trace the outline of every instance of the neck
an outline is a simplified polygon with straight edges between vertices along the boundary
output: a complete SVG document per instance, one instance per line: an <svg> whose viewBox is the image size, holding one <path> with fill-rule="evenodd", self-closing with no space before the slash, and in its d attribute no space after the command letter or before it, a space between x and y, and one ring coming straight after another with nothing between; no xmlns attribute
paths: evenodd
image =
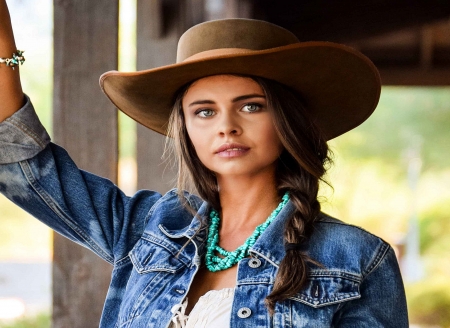
<svg viewBox="0 0 450 328"><path fill-rule="evenodd" d="M270 174L263 174L255 176L223 177L218 177L219 191L219 195L222 209L220 214L221 222L221 233L227 234L239 231L252 231L260 224L264 222L271 213L278 205L281 200L277 192L275 176L275 172L270 172Z"/></svg>

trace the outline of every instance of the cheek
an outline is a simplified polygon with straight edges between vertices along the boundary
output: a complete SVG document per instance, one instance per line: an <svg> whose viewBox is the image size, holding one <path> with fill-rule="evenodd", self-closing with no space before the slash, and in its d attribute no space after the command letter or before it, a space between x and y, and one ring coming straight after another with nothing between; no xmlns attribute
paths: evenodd
<svg viewBox="0 0 450 328"><path fill-rule="evenodd" d="M272 121L269 122L267 122L261 130L262 134L261 136L263 141L271 151L277 158L284 148L278 136Z"/></svg>
<svg viewBox="0 0 450 328"><path fill-rule="evenodd" d="M188 135L195 149L196 147L197 149L198 139L199 141L198 133L195 132L197 131L194 127L193 129L192 123L189 118L186 118L186 113L185 116L185 127Z"/></svg>
<svg viewBox="0 0 450 328"><path fill-rule="evenodd" d="M197 155L202 162L204 157L205 149L207 149L207 142L208 138L205 138L203 131L196 129L191 129L187 128L188 135L194 148Z"/></svg>

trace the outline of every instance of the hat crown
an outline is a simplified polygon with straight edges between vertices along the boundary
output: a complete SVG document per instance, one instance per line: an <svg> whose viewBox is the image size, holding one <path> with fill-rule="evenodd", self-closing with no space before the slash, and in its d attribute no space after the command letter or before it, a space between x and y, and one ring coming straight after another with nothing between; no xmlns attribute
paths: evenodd
<svg viewBox="0 0 450 328"><path fill-rule="evenodd" d="M248 19L222 19L199 24L186 31L181 37L178 43L177 56L177 63L181 62L192 56L205 51L228 48L238 48L252 50L261 50L279 47L299 42L296 36L291 32L274 24L263 21Z"/></svg>

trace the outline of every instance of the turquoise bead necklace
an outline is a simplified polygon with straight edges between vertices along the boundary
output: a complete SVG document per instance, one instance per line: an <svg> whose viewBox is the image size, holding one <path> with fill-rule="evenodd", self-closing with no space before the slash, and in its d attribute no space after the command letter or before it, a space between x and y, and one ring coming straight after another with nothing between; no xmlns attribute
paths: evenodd
<svg viewBox="0 0 450 328"><path fill-rule="evenodd" d="M219 214L213 208L210 213L210 223L207 241L207 247L206 258L205 260L207 269L212 272L215 272L227 269L235 265L242 259L249 255L249 250L255 243L258 238L265 230L287 203L289 199L289 195L287 191L283 196L282 200L275 210L270 215L265 222L256 227L256 228L252 235L240 246L235 250L231 252L227 251L218 245L219 243L219 227L220 221ZM221 257L215 254L217 253L223 257Z"/></svg>

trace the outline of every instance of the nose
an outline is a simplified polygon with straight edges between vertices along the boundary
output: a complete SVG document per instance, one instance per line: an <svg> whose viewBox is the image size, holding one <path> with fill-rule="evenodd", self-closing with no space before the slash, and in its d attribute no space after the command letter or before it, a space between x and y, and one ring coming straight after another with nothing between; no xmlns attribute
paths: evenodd
<svg viewBox="0 0 450 328"><path fill-rule="evenodd" d="M221 115L221 119L219 120L219 124L218 131L221 136L234 135L240 135L242 132L242 127L240 126L238 118L232 113L225 113L225 112Z"/></svg>

